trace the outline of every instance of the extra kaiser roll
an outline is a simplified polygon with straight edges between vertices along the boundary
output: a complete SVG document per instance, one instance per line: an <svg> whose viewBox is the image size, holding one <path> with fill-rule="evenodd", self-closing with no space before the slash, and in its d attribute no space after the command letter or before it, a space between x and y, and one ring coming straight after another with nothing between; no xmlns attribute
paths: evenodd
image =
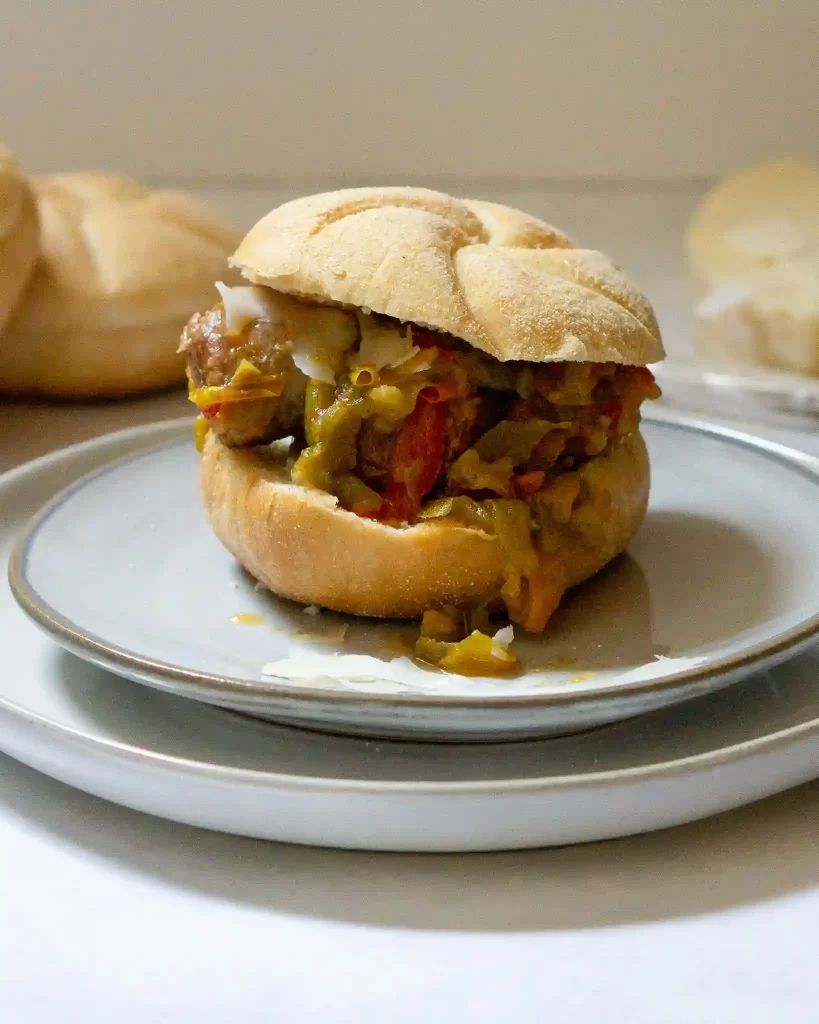
<svg viewBox="0 0 819 1024"><path fill-rule="evenodd" d="M819 376L819 167L791 159L770 162L734 175L716 185L692 217L687 234L690 267L696 295L696 340L702 356L714 362L753 365Z"/></svg>
<svg viewBox="0 0 819 1024"><path fill-rule="evenodd" d="M153 192L127 177L98 173L73 173L32 179L40 217L40 257L30 283L6 329L0 349L0 392L70 398L114 397L166 387L184 381L184 360L177 353L179 335L191 309L209 302L215 278L224 277L227 257L239 239L235 230L191 197L170 192Z"/></svg>
<svg viewBox="0 0 819 1024"><path fill-rule="evenodd" d="M38 237L37 212L34 197L27 181L11 153L0 145L0 333L7 322L32 272L38 252Z"/></svg>

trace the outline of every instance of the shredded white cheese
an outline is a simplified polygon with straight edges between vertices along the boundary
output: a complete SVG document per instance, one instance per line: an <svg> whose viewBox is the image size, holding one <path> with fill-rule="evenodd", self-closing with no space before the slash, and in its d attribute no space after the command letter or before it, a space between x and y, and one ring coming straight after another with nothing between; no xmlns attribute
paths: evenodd
<svg viewBox="0 0 819 1024"><path fill-rule="evenodd" d="M307 681L317 678L327 678L342 682L373 682L382 681L401 682L401 672L392 667L391 663L366 655L339 655L299 652L296 656L265 664L262 670L262 676Z"/></svg>
<svg viewBox="0 0 819 1024"><path fill-rule="evenodd" d="M337 375L343 368L343 356L355 343L358 333L356 325L352 317L338 310L315 307L311 309L303 309L297 323L289 323L288 327L294 329L290 339L290 351L295 365L308 377L329 384L334 384Z"/></svg>

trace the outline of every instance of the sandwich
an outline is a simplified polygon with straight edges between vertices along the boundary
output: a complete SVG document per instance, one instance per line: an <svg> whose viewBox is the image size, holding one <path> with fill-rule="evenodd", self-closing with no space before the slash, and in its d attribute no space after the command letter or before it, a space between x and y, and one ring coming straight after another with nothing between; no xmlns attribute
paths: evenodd
<svg viewBox="0 0 819 1024"><path fill-rule="evenodd" d="M358 615L422 620L418 655L446 669L480 675L515 669L508 627L491 637L488 617L500 610L525 631L541 633L565 592L595 573L625 548L645 516L649 484L648 456L639 429L641 404L659 393L648 365L664 356L658 326L649 302L603 254L575 246L563 232L523 212L489 202L465 200L423 189L393 187L344 190L295 200L272 211L249 232L230 261L249 285L221 289L221 302L190 319L180 344L187 357L190 397L200 411L196 429L204 510L217 537L257 580L284 598Z"/></svg>

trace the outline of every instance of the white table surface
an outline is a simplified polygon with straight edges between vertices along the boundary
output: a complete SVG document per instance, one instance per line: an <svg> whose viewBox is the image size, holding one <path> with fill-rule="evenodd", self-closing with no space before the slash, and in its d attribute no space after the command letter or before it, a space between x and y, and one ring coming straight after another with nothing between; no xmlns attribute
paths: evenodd
<svg viewBox="0 0 819 1024"><path fill-rule="evenodd" d="M483 1022L632 1024L815 1021L819 1012L816 936L819 925L819 782L719 817L657 834L573 848L507 854L426 856L369 854L291 847L207 833L128 811L70 789L0 755L0 1021L4 1024L179 1024L224 1024ZM685 348L688 318L678 234L693 196L545 194L513 198L595 244L605 245L641 280L654 299L672 350ZM91 406L0 405L0 471L57 447L112 429L188 412L183 394L171 394L129 403ZM271 195L222 193L210 197L245 222L273 203ZM780 438L819 452L817 437L783 433ZM598 232L580 230L587 220Z"/></svg>

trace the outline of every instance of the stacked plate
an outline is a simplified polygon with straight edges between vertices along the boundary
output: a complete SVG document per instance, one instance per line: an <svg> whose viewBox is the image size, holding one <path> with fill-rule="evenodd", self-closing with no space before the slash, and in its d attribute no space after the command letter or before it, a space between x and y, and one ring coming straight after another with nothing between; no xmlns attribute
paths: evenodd
<svg viewBox="0 0 819 1024"><path fill-rule="evenodd" d="M9 555L9 586L0 591L0 749L63 781L135 808L205 827L287 841L379 849L424 850L494 849L585 841L662 827L730 808L819 775L819 677L810 647L819 632L819 461L772 444L661 413L644 425L655 474L649 515L629 554L570 597L544 637L514 641L525 671L513 680L459 679L421 668L406 656L407 624L357 620L324 612L313 615L254 586L213 537L198 506L197 463L186 419L123 432L48 456L0 479L0 545Z"/></svg>

